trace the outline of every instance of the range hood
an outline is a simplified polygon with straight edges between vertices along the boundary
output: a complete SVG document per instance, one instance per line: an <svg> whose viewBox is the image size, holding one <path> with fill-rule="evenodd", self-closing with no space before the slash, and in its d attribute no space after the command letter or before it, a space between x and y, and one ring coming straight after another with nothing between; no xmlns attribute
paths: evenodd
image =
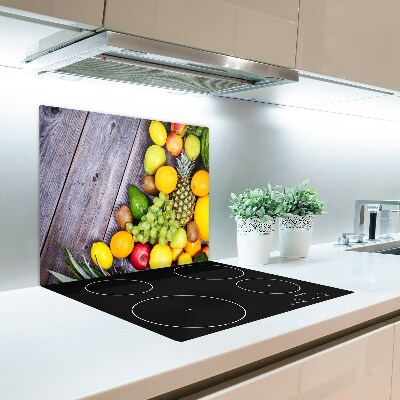
<svg viewBox="0 0 400 400"><path fill-rule="evenodd" d="M224 95L235 92L235 98L240 98L240 93L255 89L298 81L298 73L294 70L210 52L114 32L106 31L78 41L72 44L52 46L47 41L46 46L39 49L25 60L27 68L39 74L52 73L117 81L127 83L132 83L189 92L213 95Z"/></svg>

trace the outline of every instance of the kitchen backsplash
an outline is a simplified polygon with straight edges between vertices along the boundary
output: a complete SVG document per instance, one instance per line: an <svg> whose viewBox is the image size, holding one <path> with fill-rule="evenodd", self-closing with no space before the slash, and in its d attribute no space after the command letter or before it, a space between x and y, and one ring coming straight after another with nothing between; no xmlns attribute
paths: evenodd
<svg viewBox="0 0 400 400"><path fill-rule="evenodd" d="M39 110L40 166L40 245L41 285L129 273L147 269L155 269L207 260L209 252L209 172L209 131L207 127L82 111L51 106L41 106Z"/></svg>
<svg viewBox="0 0 400 400"><path fill-rule="evenodd" d="M341 232L351 232L353 228L354 200L364 198L392 199L400 197L400 182L398 176L400 140L400 124L385 121L261 104L204 96L180 95L150 88L144 88L101 81L72 81L28 75L17 69L0 68L0 85L3 94L0 98L0 221L0 251L2 255L0 265L0 291L38 285L40 281L39 266L40 261L39 148L39 121L38 108L41 104L52 105L65 109L84 110L95 113L161 121L180 121L210 128L210 223L211 259L218 259L236 256L236 227L228 209L230 193L265 185L269 182L292 186L306 178L310 178L310 184L318 189L319 197L327 202L327 213L317 218L313 235L313 243L335 241ZM68 136L64 136L63 144L72 139ZM81 260L79 252L73 256ZM394 228L399 230L398 220Z"/></svg>

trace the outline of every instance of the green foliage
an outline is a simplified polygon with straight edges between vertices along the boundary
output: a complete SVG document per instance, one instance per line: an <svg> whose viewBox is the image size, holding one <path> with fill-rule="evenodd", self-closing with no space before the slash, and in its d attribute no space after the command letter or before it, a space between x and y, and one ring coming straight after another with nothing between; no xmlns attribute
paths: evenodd
<svg viewBox="0 0 400 400"><path fill-rule="evenodd" d="M308 180L305 180L300 184L292 188L285 188L281 200L282 202L283 216L290 216L297 215L301 216L322 214L326 203L319 200L316 189L308 186Z"/></svg>
<svg viewBox="0 0 400 400"><path fill-rule="evenodd" d="M277 191L277 186L273 188L269 183L267 189L263 188L263 189L258 188L253 190L247 189L242 193L238 195L231 193L231 204L229 207L231 210L231 216L235 218L235 220L244 219L259 218L262 222L273 220L281 215L283 211L281 199L282 194Z"/></svg>

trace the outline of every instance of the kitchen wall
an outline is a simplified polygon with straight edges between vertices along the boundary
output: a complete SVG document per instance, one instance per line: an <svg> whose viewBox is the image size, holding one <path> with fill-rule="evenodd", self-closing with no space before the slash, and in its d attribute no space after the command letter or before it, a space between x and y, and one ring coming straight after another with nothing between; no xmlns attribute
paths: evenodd
<svg viewBox="0 0 400 400"><path fill-rule="evenodd" d="M98 81L67 81L59 79L26 75L21 71L9 68L0 68L0 290L39 285L39 169L38 106L41 104L170 121L174 120L210 127L211 192L210 231L213 259L236 256L236 242L235 223L229 216L229 194L250 187L264 186L268 181L289 186L307 178L317 187L322 199L328 201L327 214L317 218L313 239L314 243L335 241L341 232L352 231L354 200L362 198L400 198L399 164L400 138L400 124L385 121L232 100L190 95L171 94L166 91Z"/></svg>

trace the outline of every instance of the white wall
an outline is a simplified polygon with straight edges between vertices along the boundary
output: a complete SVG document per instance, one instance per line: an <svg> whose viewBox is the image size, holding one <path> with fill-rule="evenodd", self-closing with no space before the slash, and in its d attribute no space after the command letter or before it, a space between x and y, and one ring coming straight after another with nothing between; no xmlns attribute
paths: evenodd
<svg viewBox="0 0 400 400"><path fill-rule="evenodd" d="M318 112L200 96L170 94L161 90L97 81L84 81L74 82L24 75L21 71L4 68L0 70L0 290L39 285L39 194L38 171L39 166L38 107L41 104L170 121L176 120L210 127L211 193L211 225L210 229L211 255L213 259L229 257L236 254L235 222L229 218L229 194L249 187L264 186L268 182L291 185L310 177L311 184L317 187L322 199L328 201L328 214L318 218L314 233L314 243L333 241L343 232L352 230L354 200L358 198L400 198L399 158L400 146L400 124Z"/></svg>

